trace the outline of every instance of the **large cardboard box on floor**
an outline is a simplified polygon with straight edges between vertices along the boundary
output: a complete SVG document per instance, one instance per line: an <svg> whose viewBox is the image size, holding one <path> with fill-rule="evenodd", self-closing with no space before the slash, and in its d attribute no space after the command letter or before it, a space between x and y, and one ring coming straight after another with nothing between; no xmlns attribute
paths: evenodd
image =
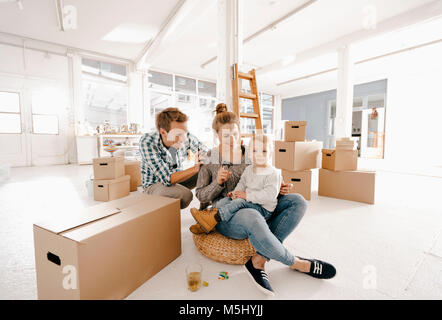
<svg viewBox="0 0 442 320"><path fill-rule="evenodd" d="M110 180L94 180L94 200L99 201L110 201L124 197L130 194L130 175L126 175L119 178Z"/></svg>
<svg viewBox="0 0 442 320"><path fill-rule="evenodd" d="M312 172L311 170L299 171L294 171L282 170L282 174L284 182L293 184L293 187L289 191L289 193L298 193L302 195L306 200L311 200L311 190Z"/></svg>
<svg viewBox="0 0 442 320"><path fill-rule="evenodd" d="M325 169L319 169L319 184L318 195L323 196L366 203L371 204L375 204L375 182L376 172L368 171L333 171Z"/></svg>
<svg viewBox="0 0 442 320"><path fill-rule="evenodd" d="M141 174L140 161L127 161L126 159L125 164L125 175L129 175L130 177L130 191L137 191L142 182L141 179Z"/></svg>
<svg viewBox="0 0 442 320"><path fill-rule="evenodd" d="M61 207L59 219L38 223L33 225L38 296L39 299L123 299L142 284L162 269L181 254L181 245L180 204L178 199L169 198L139 193L135 193L118 200L97 205L86 209L80 213L64 213Z"/></svg>
<svg viewBox="0 0 442 320"><path fill-rule="evenodd" d="M124 157L107 157L97 158L93 159L93 163L94 179L101 180L107 180L116 179L122 177L125 173Z"/></svg>
<svg viewBox="0 0 442 320"><path fill-rule="evenodd" d="M321 168L321 152L323 145L323 143L319 141L288 142L284 141L275 141L275 167L286 170L293 171L300 171L318 168Z"/></svg>
<svg viewBox="0 0 442 320"><path fill-rule="evenodd" d="M322 151L322 168L334 171L353 171L357 170L358 150L324 149Z"/></svg>
<svg viewBox="0 0 442 320"><path fill-rule="evenodd" d="M286 121L284 125L284 140L290 142L301 141L305 141L306 139L306 121Z"/></svg>

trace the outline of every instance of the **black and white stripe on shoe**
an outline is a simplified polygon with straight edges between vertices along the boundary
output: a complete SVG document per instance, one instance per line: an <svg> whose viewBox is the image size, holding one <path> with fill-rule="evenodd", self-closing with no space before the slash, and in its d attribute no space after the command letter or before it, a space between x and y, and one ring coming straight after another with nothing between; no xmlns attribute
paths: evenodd
<svg viewBox="0 0 442 320"><path fill-rule="evenodd" d="M254 268L251 257L244 266L248 274L254 282L258 289L265 294L270 296L274 296L275 295L274 291L271 286L266 272L262 270Z"/></svg>
<svg viewBox="0 0 442 320"><path fill-rule="evenodd" d="M333 278L336 274L336 270L334 266L326 262L320 260L314 259L309 259L300 257L296 257L297 259L309 261L311 262L311 264L309 272L305 272L305 274L307 274L315 278L322 279L329 279Z"/></svg>

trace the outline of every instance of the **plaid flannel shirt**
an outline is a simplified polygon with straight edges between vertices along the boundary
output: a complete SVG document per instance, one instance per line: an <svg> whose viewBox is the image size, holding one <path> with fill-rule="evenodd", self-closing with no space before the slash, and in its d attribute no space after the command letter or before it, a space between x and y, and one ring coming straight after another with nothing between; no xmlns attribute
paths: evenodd
<svg viewBox="0 0 442 320"><path fill-rule="evenodd" d="M207 152L208 148L198 140L198 138L188 132L186 140L183 147L177 150L176 163L174 166L172 156L168 149L164 145L161 139L160 132L156 131L151 133L147 133L142 136L140 140L141 165L142 183L143 187L145 188L156 183L161 183L166 186L171 186L170 179L171 174L183 170L183 162L187 156L187 150L190 150L195 153L199 150Z"/></svg>

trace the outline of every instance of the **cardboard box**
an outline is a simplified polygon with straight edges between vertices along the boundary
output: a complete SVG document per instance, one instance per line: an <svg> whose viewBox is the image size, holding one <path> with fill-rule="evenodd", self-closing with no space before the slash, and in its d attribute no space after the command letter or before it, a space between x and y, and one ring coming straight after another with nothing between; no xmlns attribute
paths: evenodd
<svg viewBox="0 0 442 320"><path fill-rule="evenodd" d="M306 121L287 121L285 122L284 131L284 140L288 142L303 141L305 141L306 137Z"/></svg>
<svg viewBox="0 0 442 320"><path fill-rule="evenodd" d="M99 201L109 201L121 198L129 195L130 191L130 175L126 175L119 178L110 180L94 180L94 200Z"/></svg>
<svg viewBox="0 0 442 320"><path fill-rule="evenodd" d="M297 142L275 141L275 167L286 170L293 171L300 171L317 168L321 168L321 152L323 144L322 142L314 141Z"/></svg>
<svg viewBox="0 0 442 320"><path fill-rule="evenodd" d="M333 171L325 169L319 169L319 184L318 195L323 196L366 203L371 204L375 204L375 181L376 173L368 171Z"/></svg>
<svg viewBox="0 0 442 320"><path fill-rule="evenodd" d="M350 138L338 138L340 139L336 139L336 150L355 150L357 145L355 140Z"/></svg>
<svg viewBox="0 0 442 320"><path fill-rule="evenodd" d="M82 212L67 213L60 209L60 219L33 224L38 296L39 299L123 299L180 255L181 247L180 203L178 199L169 198L139 193L118 200L97 205L86 209Z"/></svg>
<svg viewBox="0 0 442 320"><path fill-rule="evenodd" d="M121 177L125 174L124 171L124 157L104 157L98 158L93 159L93 163L94 179L99 180L107 180L116 179Z"/></svg>
<svg viewBox="0 0 442 320"><path fill-rule="evenodd" d="M358 150L324 149L322 151L322 168L334 171L353 171L357 170Z"/></svg>
<svg viewBox="0 0 442 320"><path fill-rule="evenodd" d="M311 188L312 174L311 170L299 171L292 171L282 170L283 179L285 183L292 183L293 187L290 189L289 193L298 193L302 195L306 200L311 200Z"/></svg>
<svg viewBox="0 0 442 320"><path fill-rule="evenodd" d="M130 177L130 191L137 191L142 182L141 177L140 161L125 161L125 175L129 175Z"/></svg>

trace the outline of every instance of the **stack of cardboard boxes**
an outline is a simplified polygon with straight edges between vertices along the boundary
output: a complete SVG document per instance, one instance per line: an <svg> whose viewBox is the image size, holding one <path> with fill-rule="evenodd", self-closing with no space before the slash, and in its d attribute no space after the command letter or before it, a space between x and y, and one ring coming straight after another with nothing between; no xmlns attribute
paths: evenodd
<svg viewBox="0 0 442 320"><path fill-rule="evenodd" d="M321 150L324 143L317 141L306 141L306 121L289 121L285 122L284 141L275 141L275 167L281 169L284 181L293 185L289 193L299 193L307 200L311 200L311 187L312 173L311 169L320 168L321 164Z"/></svg>
<svg viewBox="0 0 442 320"><path fill-rule="evenodd" d="M355 147L355 142L349 138L336 139L336 149L322 149L322 169L319 170L319 184L318 195L373 204L375 200L375 172L361 171L357 171L358 151Z"/></svg>
<svg viewBox="0 0 442 320"><path fill-rule="evenodd" d="M125 168L124 157L104 157L102 158L97 158L93 159L94 183L94 200L99 201L109 201L121 198L130 194L130 176L125 174Z"/></svg>
<svg viewBox="0 0 442 320"><path fill-rule="evenodd" d="M140 161L125 161L124 157L106 157L104 158L99 158L93 159L94 181L94 200L101 201L109 201L121 198L127 196L132 191L136 191L141 184L141 176Z"/></svg>

